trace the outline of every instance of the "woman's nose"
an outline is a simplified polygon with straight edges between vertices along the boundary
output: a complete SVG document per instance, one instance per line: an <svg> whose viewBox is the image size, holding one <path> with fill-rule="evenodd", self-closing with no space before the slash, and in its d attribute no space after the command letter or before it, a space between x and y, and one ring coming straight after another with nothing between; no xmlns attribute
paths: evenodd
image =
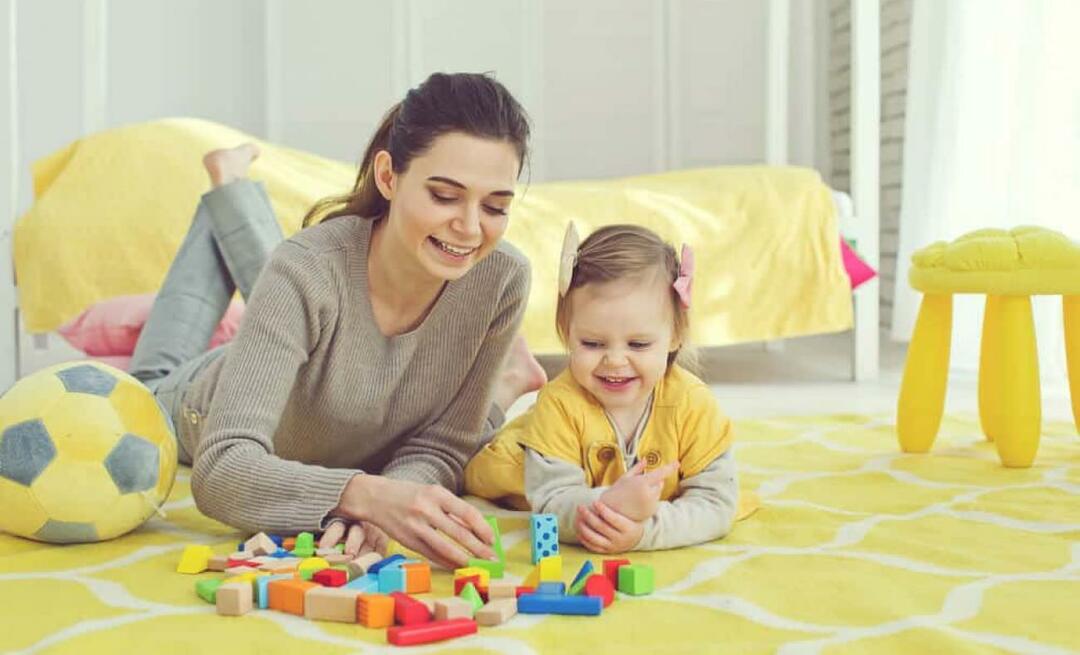
<svg viewBox="0 0 1080 655"><path fill-rule="evenodd" d="M467 205L463 210L462 214L457 218L453 227L458 232L467 237L475 237L481 233L480 224L480 208Z"/></svg>

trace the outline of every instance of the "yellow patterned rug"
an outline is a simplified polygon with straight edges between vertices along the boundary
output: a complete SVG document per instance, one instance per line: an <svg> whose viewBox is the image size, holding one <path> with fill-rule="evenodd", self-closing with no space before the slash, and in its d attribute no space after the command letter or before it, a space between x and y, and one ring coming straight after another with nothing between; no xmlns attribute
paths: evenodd
<svg viewBox="0 0 1080 655"><path fill-rule="evenodd" d="M737 452L744 485L758 489L766 506L725 540L679 551L631 554L630 559L655 566L657 589L650 597L621 598L600 617L517 616L501 628L482 628L478 635L425 648L425 652L599 653L1071 653L1080 651L1080 442L1071 423L1047 423L1035 468L1004 470L970 418L948 418L932 456L899 455L891 418L850 415L742 422ZM110 543L54 547L0 535L0 651L39 653L386 653L385 630L318 622L266 610L238 618L220 617L194 594L195 577L173 572L183 544L206 543L228 553L244 535L200 515L190 497L188 469L182 469L166 508L167 520L155 518L135 532ZM528 529L524 514L501 513L510 574L521 578L528 572ZM588 553L566 546L564 574L574 573ZM433 597L449 595L450 573L436 573Z"/></svg>

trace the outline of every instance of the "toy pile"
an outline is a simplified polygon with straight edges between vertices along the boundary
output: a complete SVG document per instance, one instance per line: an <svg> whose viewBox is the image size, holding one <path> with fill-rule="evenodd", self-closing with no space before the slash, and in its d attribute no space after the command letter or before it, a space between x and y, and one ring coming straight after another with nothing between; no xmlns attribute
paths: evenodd
<svg viewBox="0 0 1080 655"><path fill-rule="evenodd" d="M342 553L343 547L315 549L313 533L304 533L287 538L257 534L239 546L238 551L228 556L214 555L209 546L186 546L177 568L177 573L196 574L211 571L224 573L223 577L202 579L194 584L197 595L216 606L219 615L240 616L257 609L283 611L310 619L362 624L368 628L387 628L387 642L401 646L428 643L476 633L479 626L498 626L518 614L598 615L615 600L615 590L634 596L653 592L653 567L633 564L627 559L605 559L602 572L595 571L592 562L587 560L567 588L563 580L556 517L549 514L533 514L530 523L532 569L521 585L501 580L507 564L496 517L485 517L495 534L494 548L499 561L471 559L468 566L454 571L454 597L434 600L412 596L431 592L431 565L396 554L384 558L372 552L353 558Z"/></svg>

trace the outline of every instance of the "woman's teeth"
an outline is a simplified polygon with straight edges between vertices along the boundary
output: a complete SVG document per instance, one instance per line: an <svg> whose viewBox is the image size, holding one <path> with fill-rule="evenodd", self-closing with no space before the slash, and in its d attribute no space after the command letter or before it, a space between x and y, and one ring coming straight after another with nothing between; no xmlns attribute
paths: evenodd
<svg viewBox="0 0 1080 655"><path fill-rule="evenodd" d="M472 253L476 248L460 248L452 246L433 237L431 238L437 246L444 251L456 256L465 256Z"/></svg>

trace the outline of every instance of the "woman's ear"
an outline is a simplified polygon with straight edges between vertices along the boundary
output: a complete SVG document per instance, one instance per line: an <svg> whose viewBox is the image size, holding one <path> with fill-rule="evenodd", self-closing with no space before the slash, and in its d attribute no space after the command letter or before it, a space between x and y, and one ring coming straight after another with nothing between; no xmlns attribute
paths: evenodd
<svg viewBox="0 0 1080 655"><path fill-rule="evenodd" d="M375 183L380 193L388 202L392 200L396 183L396 176L393 170L391 154L385 150L381 150L376 154L372 165Z"/></svg>

